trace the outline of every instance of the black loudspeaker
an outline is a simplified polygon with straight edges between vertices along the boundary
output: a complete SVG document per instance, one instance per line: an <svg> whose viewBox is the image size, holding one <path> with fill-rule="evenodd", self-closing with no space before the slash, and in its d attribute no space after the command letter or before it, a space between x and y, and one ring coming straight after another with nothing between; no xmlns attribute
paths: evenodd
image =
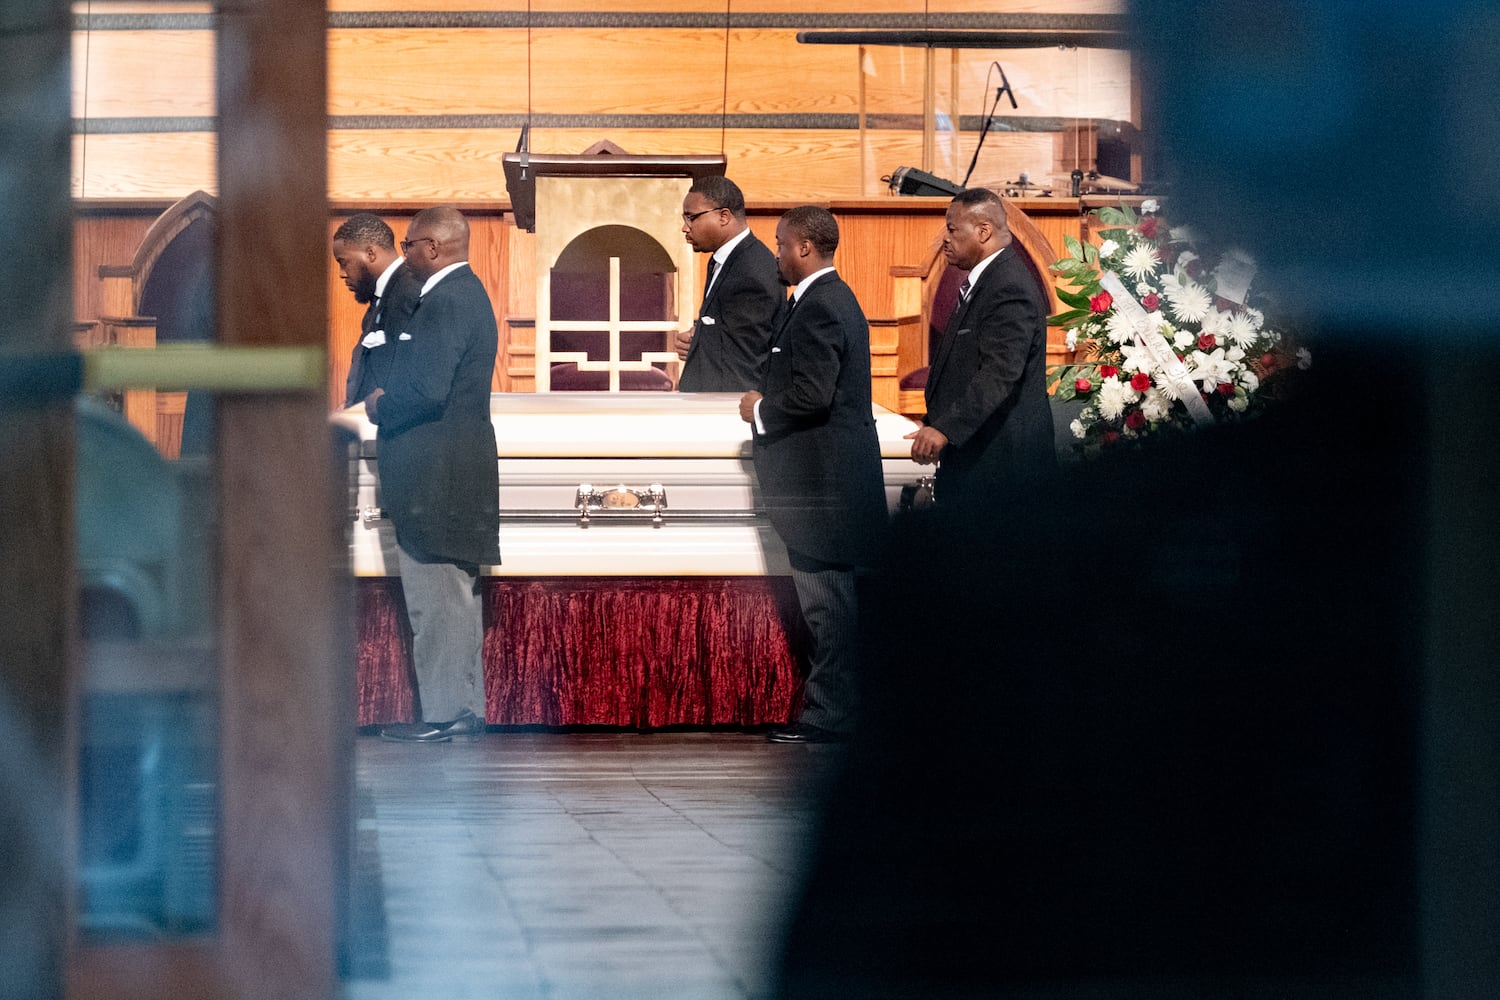
<svg viewBox="0 0 1500 1000"><path fill-rule="evenodd" d="M899 167L890 175L888 182L891 192L900 195L952 197L966 189L962 186L913 167Z"/></svg>

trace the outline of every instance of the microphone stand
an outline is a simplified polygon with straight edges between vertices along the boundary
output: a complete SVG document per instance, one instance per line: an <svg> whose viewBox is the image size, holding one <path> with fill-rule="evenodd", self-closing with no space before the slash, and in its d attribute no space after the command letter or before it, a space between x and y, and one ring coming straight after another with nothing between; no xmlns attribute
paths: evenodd
<svg viewBox="0 0 1500 1000"><path fill-rule="evenodd" d="M972 158L960 187L966 189L977 164L978 158L986 137L993 123L995 112L1002 96L1008 96L1013 110L1017 109L1018 105L1008 80L999 64L995 63L995 68L999 70L1002 81L1002 86L997 88L994 102L985 117L981 129L980 135Z"/></svg>

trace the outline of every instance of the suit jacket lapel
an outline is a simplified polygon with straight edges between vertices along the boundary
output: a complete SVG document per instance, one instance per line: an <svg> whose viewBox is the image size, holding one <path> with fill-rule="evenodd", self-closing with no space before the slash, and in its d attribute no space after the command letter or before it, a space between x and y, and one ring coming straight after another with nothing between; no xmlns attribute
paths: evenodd
<svg viewBox="0 0 1500 1000"><path fill-rule="evenodd" d="M965 300L957 305L945 327L938 349L938 354L932 364L927 384L929 389L939 377L951 353L957 331L962 328L962 322L970 306L978 292L977 282Z"/></svg>

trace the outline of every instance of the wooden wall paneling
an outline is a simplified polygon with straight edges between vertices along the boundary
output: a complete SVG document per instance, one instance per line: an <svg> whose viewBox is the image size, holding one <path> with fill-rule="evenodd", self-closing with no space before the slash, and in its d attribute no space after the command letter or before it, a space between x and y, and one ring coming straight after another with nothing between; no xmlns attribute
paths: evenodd
<svg viewBox="0 0 1500 1000"><path fill-rule="evenodd" d="M1038 13L1119 14L1125 9L1122 0L861 0L857 8L862 14L931 14ZM698 12L722 15L725 9L724 0L532 0L530 7L535 13L603 12L657 12L668 8L675 13ZM330 12L374 11L526 11L527 0L327 0ZM811 12L845 11L851 8L848 0L734 0L733 13L807 14Z"/></svg>
<svg viewBox="0 0 1500 1000"><path fill-rule="evenodd" d="M534 391L536 382L535 368L536 352L536 235L516 227L509 216L506 221L507 257L505 311L500 315L504 348L499 365L503 391Z"/></svg>
<svg viewBox="0 0 1500 1000"><path fill-rule="evenodd" d="M217 136L206 132L154 132L138 133L73 135L73 194L80 198L162 198L172 201L198 190L217 192L216 166Z"/></svg>
<svg viewBox="0 0 1500 1000"><path fill-rule="evenodd" d="M100 265L124 265L130 262L154 216L145 214L108 215L91 211L85 214L75 213L73 228L74 241L72 262L74 318L78 320L96 319L105 315L128 315L107 306L105 298L105 280L98 275Z"/></svg>
<svg viewBox="0 0 1500 1000"><path fill-rule="evenodd" d="M212 30L175 30L151 29L78 31L73 35L73 106L75 118L209 117L216 113L214 81L214 38ZM101 14L104 4L94 4Z"/></svg>
<svg viewBox="0 0 1500 1000"><path fill-rule="evenodd" d="M498 323L505 314L510 300L508 255L510 248L509 231L515 228L505 216L493 215L468 215L471 235L469 262L486 289ZM495 369L492 374L492 391L503 391L508 387L507 360L503 350L497 353Z"/></svg>

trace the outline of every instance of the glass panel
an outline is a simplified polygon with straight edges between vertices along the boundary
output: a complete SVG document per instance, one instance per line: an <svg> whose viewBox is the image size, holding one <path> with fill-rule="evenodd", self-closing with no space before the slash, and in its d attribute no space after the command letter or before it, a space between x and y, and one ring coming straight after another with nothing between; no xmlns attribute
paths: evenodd
<svg viewBox="0 0 1500 1000"><path fill-rule="evenodd" d="M1129 180L1137 130L1131 114L1130 55L1126 51L1083 48L937 49L897 46L869 46L862 52L865 127L862 137L864 196L884 194L899 166L911 167L947 184L989 187L1020 198L1071 195L1071 170L1080 168L1086 186L1099 182L1089 172ZM941 195L949 191L931 182L926 188L899 191L906 194ZM930 71L932 102L924 101ZM931 140L923 133L930 116Z"/></svg>
<svg viewBox="0 0 1500 1000"><path fill-rule="evenodd" d="M85 942L172 937L211 930L215 924L218 817L218 688L213 563L218 521L213 482L213 398L204 391L159 391L149 385L102 392L78 398L76 490L80 648L82 667L79 783L78 924ZM214 341L213 259L214 175L213 23L209 5L132 6L128 17L82 3L75 6L73 58L75 244L74 310L78 347L149 351L162 344ZM165 59L171 73L149 71ZM141 199L133 206L103 199Z"/></svg>

